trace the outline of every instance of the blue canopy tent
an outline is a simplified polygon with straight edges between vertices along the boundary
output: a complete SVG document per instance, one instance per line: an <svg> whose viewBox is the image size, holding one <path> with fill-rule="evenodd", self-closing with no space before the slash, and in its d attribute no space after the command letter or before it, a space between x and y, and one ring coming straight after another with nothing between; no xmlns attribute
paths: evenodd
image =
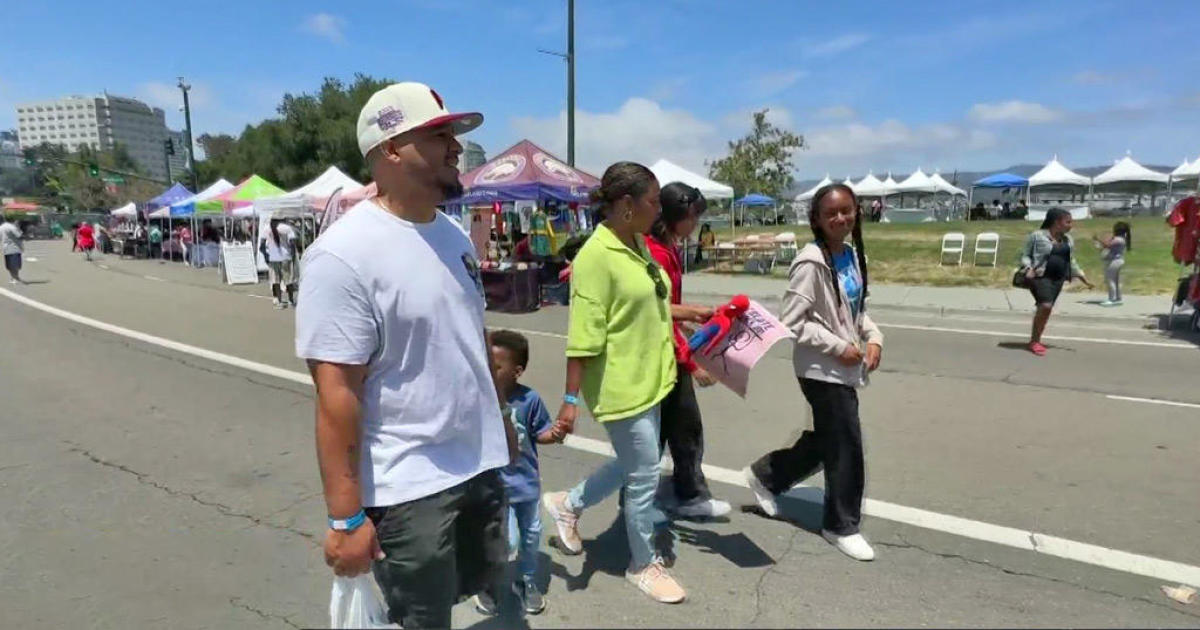
<svg viewBox="0 0 1200 630"><path fill-rule="evenodd" d="M159 195L149 200L146 204L147 210L154 210L183 200L193 195L193 193L179 183L175 184Z"/></svg>
<svg viewBox="0 0 1200 630"><path fill-rule="evenodd" d="M734 201L734 214L736 217L736 210L739 205L742 209L742 218L744 224L745 210L748 207L765 207L776 208L777 204L776 200L768 196L757 193L750 193ZM733 230L736 235L736 221L733 221Z"/></svg>
<svg viewBox="0 0 1200 630"><path fill-rule="evenodd" d="M975 181L972 185L968 201L968 218L970 218L971 208L973 205L973 192L975 188L1006 189L1025 189L1028 194L1029 183L1029 179L1009 173L998 173Z"/></svg>

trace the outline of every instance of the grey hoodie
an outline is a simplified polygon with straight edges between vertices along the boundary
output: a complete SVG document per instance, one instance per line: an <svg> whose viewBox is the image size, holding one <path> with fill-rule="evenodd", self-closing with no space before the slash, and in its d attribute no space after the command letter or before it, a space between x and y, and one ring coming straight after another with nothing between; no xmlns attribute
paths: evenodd
<svg viewBox="0 0 1200 630"><path fill-rule="evenodd" d="M818 245L810 243L797 254L789 268L789 285L783 297L780 321L796 335L793 357L795 373L799 377L859 387L867 385L866 365L851 367L843 365L838 358L851 345L855 345L865 354L866 344L873 343L882 346L884 336L862 308L856 320L852 316L849 301ZM834 291L841 293L840 309Z"/></svg>

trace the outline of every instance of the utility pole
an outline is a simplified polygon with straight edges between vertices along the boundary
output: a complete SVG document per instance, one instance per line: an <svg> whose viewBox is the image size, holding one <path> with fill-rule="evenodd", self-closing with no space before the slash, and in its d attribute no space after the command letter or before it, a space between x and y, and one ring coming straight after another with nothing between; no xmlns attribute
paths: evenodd
<svg viewBox="0 0 1200 630"><path fill-rule="evenodd" d="M567 160L569 166L575 167L575 55L574 0L568 0L568 39L567 58L568 70L567 93Z"/></svg>
<svg viewBox="0 0 1200 630"><path fill-rule="evenodd" d="M574 0L568 0L568 38L566 54L560 52L538 49L538 52L559 57L567 61L567 162L570 167L575 167L575 63L574 40Z"/></svg>
<svg viewBox="0 0 1200 630"><path fill-rule="evenodd" d="M169 184L172 179L170 160L170 156L175 154L172 141L170 137L169 137L164 140L164 158L166 177Z"/></svg>
<svg viewBox="0 0 1200 630"><path fill-rule="evenodd" d="M183 77L178 77L179 81L178 86L182 90L184 106L187 150L187 160L190 166L191 176L193 191L199 191L194 154L194 149L188 92L191 88L190 84L185 83Z"/></svg>

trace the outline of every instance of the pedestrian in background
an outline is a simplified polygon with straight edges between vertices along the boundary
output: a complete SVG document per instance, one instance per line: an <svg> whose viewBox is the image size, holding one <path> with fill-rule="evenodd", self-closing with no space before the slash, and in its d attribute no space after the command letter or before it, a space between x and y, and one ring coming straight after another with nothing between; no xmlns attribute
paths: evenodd
<svg viewBox="0 0 1200 630"><path fill-rule="evenodd" d="M295 275L295 246L296 234L291 226L277 218L270 218L269 229L260 236L259 248L268 267L269 281L273 297L273 304L276 309L285 309L294 304L297 287Z"/></svg>
<svg viewBox="0 0 1200 630"><path fill-rule="evenodd" d="M1114 224L1111 236L1105 237L1094 235L1093 239L1104 248L1102 252L1102 259L1105 264L1105 280L1108 292L1108 298L1099 305L1107 307L1119 306L1123 304L1120 282L1120 275L1125 263L1125 254L1132 249L1131 226L1126 222L1121 221Z"/></svg>
<svg viewBox="0 0 1200 630"><path fill-rule="evenodd" d="M1073 254L1073 240L1069 234L1073 226L1072 214L1061 208L1052 208L1048 212L1039 230L1030 233L1025 242L1021 258L1021 264L1036 306L1029 349L1034 355L1043 356L1048 352L1041 340L1054 306L1065 282L1077 278L1089 288L1093 287L1084 274Z"/></svg>
<svg viewBox="0 0 1200 630"><path fill-rule="evenodd" d="M742 471L763 512L773 517L779 513L776 497L823 468L825 475L825 493L821 535L842 552L859 561L871 561L876 553L860 531L861 507L865 486L865 468L857 388L867 385L867 374L880 366L883 336L866 312L868 272L861 230L862 219L855 193L845 184L830 184L817 191L810 206L809 224L816 239L800 251L790 266L788 287L783 299L780 321L796 335L793 354L794 371L812 412L813 431L805 431L793 446L768 453ZM853 247L844 242L852 235Z"/></svg>
<svg viewBox="0 0 1200 630"><path fill-rule="evenodd" d="M7 218L0 216L0 250L3 254L5 267L10 276L10 283L15 285L23 283L19 276L23 261L23 245L24 233L28 226L23 222L15 224Z"/></svg>

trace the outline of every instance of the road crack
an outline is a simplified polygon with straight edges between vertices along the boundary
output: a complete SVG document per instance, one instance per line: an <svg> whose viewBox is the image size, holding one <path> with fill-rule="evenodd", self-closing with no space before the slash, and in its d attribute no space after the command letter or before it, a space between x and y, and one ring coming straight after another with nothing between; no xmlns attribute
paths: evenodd
<svg viewBox="0 0 1200 630"><path fill-rule="evenodd" d="M762 593L767 577L774 573L779 573L778 568L794 550L795 544L797 539L803 530L797 528L793 532L783 553L773 564L763 571L757 581L755 589L755 614L746 622L745 627L753 626L762 613L761 604Z"/></svg>
<svg viewBox="0 0 1200 630"><path fill-rule="evenodd" d="M299 630L303 627L295 623L285 616L269 613L253 607L247 604L242 602L241 598L233 597L229 600L232 607L243 609L253 613L265 620L277 619L290 626Z"/></svg>
<svg viewBox="0 0 1200 630"><path fill-rule="evenodd" d="M985 567L1011 576L1031 578L1072 587L1092 593L1115 597L1124 600L1141 602L1194 618L1200 619L1200 614L1193 613L1179 609L1167 603L1145 597L1133 596L1093 587L1071 581L1028 572L1011 569L988 562L967 557L960 554L935 551L910 542L897 532L896 537L902 542L898 543L874 541L874 545L896 549L913 550L950 560L958 560L973 565Z"/></svg>
<svg viewBox="0 0 1200 630"><path fill-rule="evenodd" d="M122 464L103 459L74 443L67 441L62 442L71 446L69 451L80 455L98 465L125 473L134 477L140 484L152 487L173 497L186 499L203 506L214 509L225 516L246 520L256 525L301 537L316 547L317 543L316 537L309 533L292 527L282 526L268 522L257 516L237 511L230 507L221 503L201 498L195 493L178 490L155 481L149 475L132 469Z"/></svg>

